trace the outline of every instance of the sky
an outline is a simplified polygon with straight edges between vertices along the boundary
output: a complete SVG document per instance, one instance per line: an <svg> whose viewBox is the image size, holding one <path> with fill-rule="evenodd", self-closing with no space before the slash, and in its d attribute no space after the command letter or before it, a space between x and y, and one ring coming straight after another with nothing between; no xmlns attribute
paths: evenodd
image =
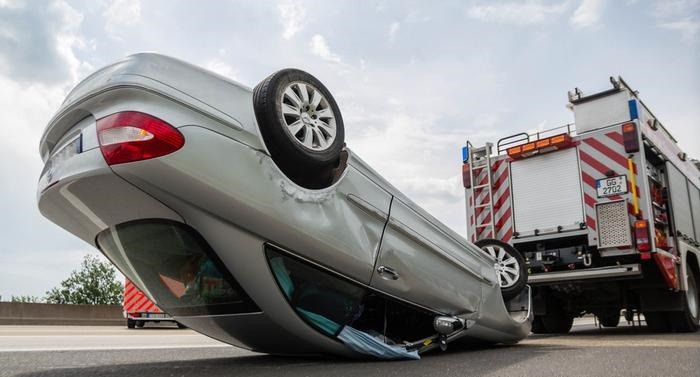
<svg viewBox="0 0 700 377"><path fill-rule="evenodd" d="M36 184L43 165L37 147L45 126L71 88L89 73L135 52L154 51L189 61L252 87L274 71L291 66L308 71L321 80L335 96L345 120L347 145L403 192L458 233L466 234L464 194L461 185L461 146L468 140L476 146L518 132L545 129L573 122L573 115L567 108L567 91L577 87L590 93L610 88L609 76L623 76L670 131L690 157L700 158L700 0L634 1L577 0L467 1L222 1L127 0L105 1L28 1L0 0L0 171L0 295L6 301L13 295L42 296L77 268L84 255L97 251L41 216L36 205Z"/></svg>

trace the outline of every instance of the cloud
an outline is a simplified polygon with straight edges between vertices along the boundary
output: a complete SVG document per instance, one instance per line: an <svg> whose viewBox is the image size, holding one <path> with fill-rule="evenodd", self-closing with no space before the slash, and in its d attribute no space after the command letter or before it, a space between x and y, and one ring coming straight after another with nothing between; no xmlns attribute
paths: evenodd
<svg viewBox="0 0 700 377"><path fill-rule="evenodd" d="M78 32L78 28L82 22L83 15L62 1L54 1L45 6L28 6L23 3L0 3L0 73L19 81L36 83L55 84L75 80L82 70L83 65L76 57L72 49L84 47L84 43Z"/></svg>
<svg viewBox="0 0 700 377"><path fill-rule="evenodd" d="M388 33L390 43L391 42L393 42L400 28L400 22L394 22L390 25Z"/></svg>
<svg viewBox="0 0 700 377"><path fill-rule="evenodd" d="M656 19L658 27L674 31L680 32L683 41L689 43L697 42L700 35L700 0L668 0L666 1L657 1L654 6L653 13Z"/></svg>
<svg viewBox="0 0 700 377"><path fill-rule="evenodd" d="M587 28L591 28L593 29L601 27L600 18L605 4L605 0L583 0L569 20L569 23L574 27L580 29Z"/></svg>
<svg viewBox="0 0 700 377"><path fill-rule="evenodd" d="M567 4L566 2L558 4L547 5L535 0L522 3L518 2L512 2L483 5L474 5L467 10L467 15L471 18L486 22L519 25L529 25L542 23L546 21L549 17L559 15L566 9Z"/></svg>
<svg viewBox="0 0 700 377"><path fill-rule="evenodd" d="M103 15L105 18L105 29L110 37L116 40L122 40L123 32L139 22L141 17L141 5L140 0L115 0L104 10Z"/></svg>
<svg viewBox="0 0 700 377"><path fill-rule="evenodd" d="M340 56L332 52L326 43L325 39L322 35L316 34L311 38L310 49L312 54L319 57L327 62L336 63L342 62Z"/></svg>
<svg viewBox="0 0 700 377"><path fill-rule="evenodd" d="M301 30L304 26L303 22L306 16L306 10L301 3L292 0L288 0L278 5L278 9L283 25L283 31L282 35L284 39L290 39Z"/></svg>

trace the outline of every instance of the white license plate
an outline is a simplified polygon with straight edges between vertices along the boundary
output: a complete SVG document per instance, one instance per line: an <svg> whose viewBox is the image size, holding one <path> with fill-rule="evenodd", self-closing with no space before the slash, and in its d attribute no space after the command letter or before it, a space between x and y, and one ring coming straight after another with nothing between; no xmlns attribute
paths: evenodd
<svg viewBox="0 0 700 377"><path fill-rule="evenodd" d="M147 317L150 318L158 318L158 319L162 318L166 318L166 315L163 313L147 313Z"/></svg>
<svg viewBox="0 0 700 377"><path fill-rule="evenodd" d="M597 197L603 197L626 194L628 192L627 177L624 175L618 176L601 179L596 181Z"/></svg>

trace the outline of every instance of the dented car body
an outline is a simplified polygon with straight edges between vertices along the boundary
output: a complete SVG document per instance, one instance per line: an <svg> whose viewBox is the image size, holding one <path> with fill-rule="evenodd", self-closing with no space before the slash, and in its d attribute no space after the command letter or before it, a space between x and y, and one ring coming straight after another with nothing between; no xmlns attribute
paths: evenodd
<svg viewBox="0 0 700 377"><path fill-rule="evenodd" d="M46 164L39 182L38 201L42 215L102 251L125 275L177 321L205 335L239 347L275 354L333 354L352 357L367 355L397 357L420 353L463 337L493 342L515 343L530 332L529 290L504 304L493 258L436 220L392 186L349 149L344 149L340 168L329 187L308 190L289 179L273 161L260 134L252 104L252 89L183 62L157 54L138 54L100 70L80 83L69 95L44 132L39 149ZM160 121L175 129L171 137L182 141L176 151L154 158L145 155L131 162L110 161L104 146L123 137L138 137L149 143L158 129ZM128 128L98 136L116 114L125 114L133 122L149 122L151 132ZM439 320L446 321L451 330L440 331ZM367 344L376 341L390 346L385 349Z"/></svg>

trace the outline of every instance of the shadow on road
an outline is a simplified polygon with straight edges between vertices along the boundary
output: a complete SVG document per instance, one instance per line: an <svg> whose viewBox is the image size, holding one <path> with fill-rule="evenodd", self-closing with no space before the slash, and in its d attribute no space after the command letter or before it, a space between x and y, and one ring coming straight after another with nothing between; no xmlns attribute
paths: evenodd
<svg viewBox="0 0 700 377"><path fill-rule="evenodd" d="M105 376L122 377L130 375L159 377L172 376L202 376L211 377L236 375L245 376L321 376L325 377L382 375L391 376L418 376L422 377L435 374L461 376L466 374L473 375L481 375L491 373L528 359L564 349L563 347L531 345L497 346L482 346L475 348L471 345L457 345L444 352L436 351L423 356L419 361L396 361L352 360L320 357L314 358L282 357L265 355L255 356L205 358L187 361L177 361L128 363L103 365L84 367L70 367L18 374L25 377L88 376Z"/></svg>

